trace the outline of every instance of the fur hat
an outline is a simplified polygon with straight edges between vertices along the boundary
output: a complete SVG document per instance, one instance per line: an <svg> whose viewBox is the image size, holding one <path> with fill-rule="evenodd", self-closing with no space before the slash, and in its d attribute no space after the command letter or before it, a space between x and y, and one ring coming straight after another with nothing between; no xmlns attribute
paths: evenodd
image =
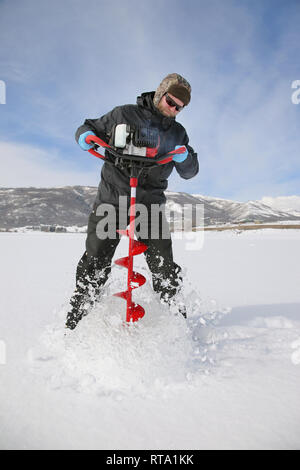
<svg viewBox="0 0 300 470"><path fill-rule="evenodd" d="M154 105L157 107L162 97L168 92L174 96L182 101L184 105L188 105L190 101L191 97L191 85L180 75L176 73L173 73L166 76L162 81L158 87L155 93L153 100Z"/></svg>

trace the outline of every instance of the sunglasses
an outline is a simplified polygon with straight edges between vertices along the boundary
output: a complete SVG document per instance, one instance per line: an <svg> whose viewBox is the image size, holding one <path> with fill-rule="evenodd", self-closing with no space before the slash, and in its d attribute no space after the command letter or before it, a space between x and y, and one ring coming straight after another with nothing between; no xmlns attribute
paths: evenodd
<svg viewBox="0 0 300 470"><path fill-rule="evenodd" d="M166 101L169 106L171 107L175 107L176 109L176 111L181 111L184 107L185 106L181 106L176 103L168 94L167 92L165 95L165 97Z"/></svg>

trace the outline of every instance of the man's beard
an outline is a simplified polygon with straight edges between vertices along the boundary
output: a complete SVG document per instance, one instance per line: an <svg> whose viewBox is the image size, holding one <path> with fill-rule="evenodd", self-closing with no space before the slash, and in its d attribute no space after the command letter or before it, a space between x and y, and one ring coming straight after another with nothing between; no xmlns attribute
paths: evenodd
<svg viewBox="0 0 300 470"><path fill-rule="evenodd" d="M167 117L175 117L172 113L168 113L164 107L163 106L161 102L159 102L157 106L157 108L160 112L162 114Z"/></svg>

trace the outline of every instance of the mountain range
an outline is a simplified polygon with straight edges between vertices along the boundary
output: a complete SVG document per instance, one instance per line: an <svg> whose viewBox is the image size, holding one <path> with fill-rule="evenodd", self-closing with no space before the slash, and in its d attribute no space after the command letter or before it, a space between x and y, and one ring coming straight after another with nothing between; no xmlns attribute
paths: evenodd
<svg viewBox="0 0 300 470"><path fill-rule="evenodd" d="M86 227L88 217L97 193L97 187L79 186L67 186L65 187L43 188L30 187L26 188L0 188L0 230L8 230L23 227L60 226L67 227ZM185 204L192 205L193 209L201 203L204 207L204 222L205 226L228 224L257 223L300 222L300 196L291 196L276 198L265 198L256 201L240 202L195 194L166 191L168 209L174 213L174 218L181 216L181 211ZM193 227L196 222L193 218Z"/></svg>

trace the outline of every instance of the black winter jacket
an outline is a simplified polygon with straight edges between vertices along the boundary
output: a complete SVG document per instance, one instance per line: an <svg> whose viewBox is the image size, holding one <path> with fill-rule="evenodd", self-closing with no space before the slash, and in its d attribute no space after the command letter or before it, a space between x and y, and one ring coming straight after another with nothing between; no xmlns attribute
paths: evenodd
<svg viewBox="0 0 300 470"><path fill-rule="evenodd" d="M167 180L174 167L182 178L189 179L196 175L199 170L198 158L192 147L188 145L189 139L184 127L172 118L164 116L153 104L154 92L147 92L138 97L136 105L125 105L116 107L110 112L98 119L87 119L78 129L75 136L77 141L82 133L91 130L103 140L108 142L114 125L126 123L136 127L153 127L158 129L160 138L160 145L158 151L158 156L162 156L174 149L176 145L185 145L189 152L187 159L181 163L171 162L153 168L142 173L138 180L137 197L137 202L147 205L164 203L166 199L164 192L167 188L168 184ZM130 195L129 175L119 168L104 162L101 174L101 179L95 204L108 203L115 205L119 205L119 196Z"/></svg>

